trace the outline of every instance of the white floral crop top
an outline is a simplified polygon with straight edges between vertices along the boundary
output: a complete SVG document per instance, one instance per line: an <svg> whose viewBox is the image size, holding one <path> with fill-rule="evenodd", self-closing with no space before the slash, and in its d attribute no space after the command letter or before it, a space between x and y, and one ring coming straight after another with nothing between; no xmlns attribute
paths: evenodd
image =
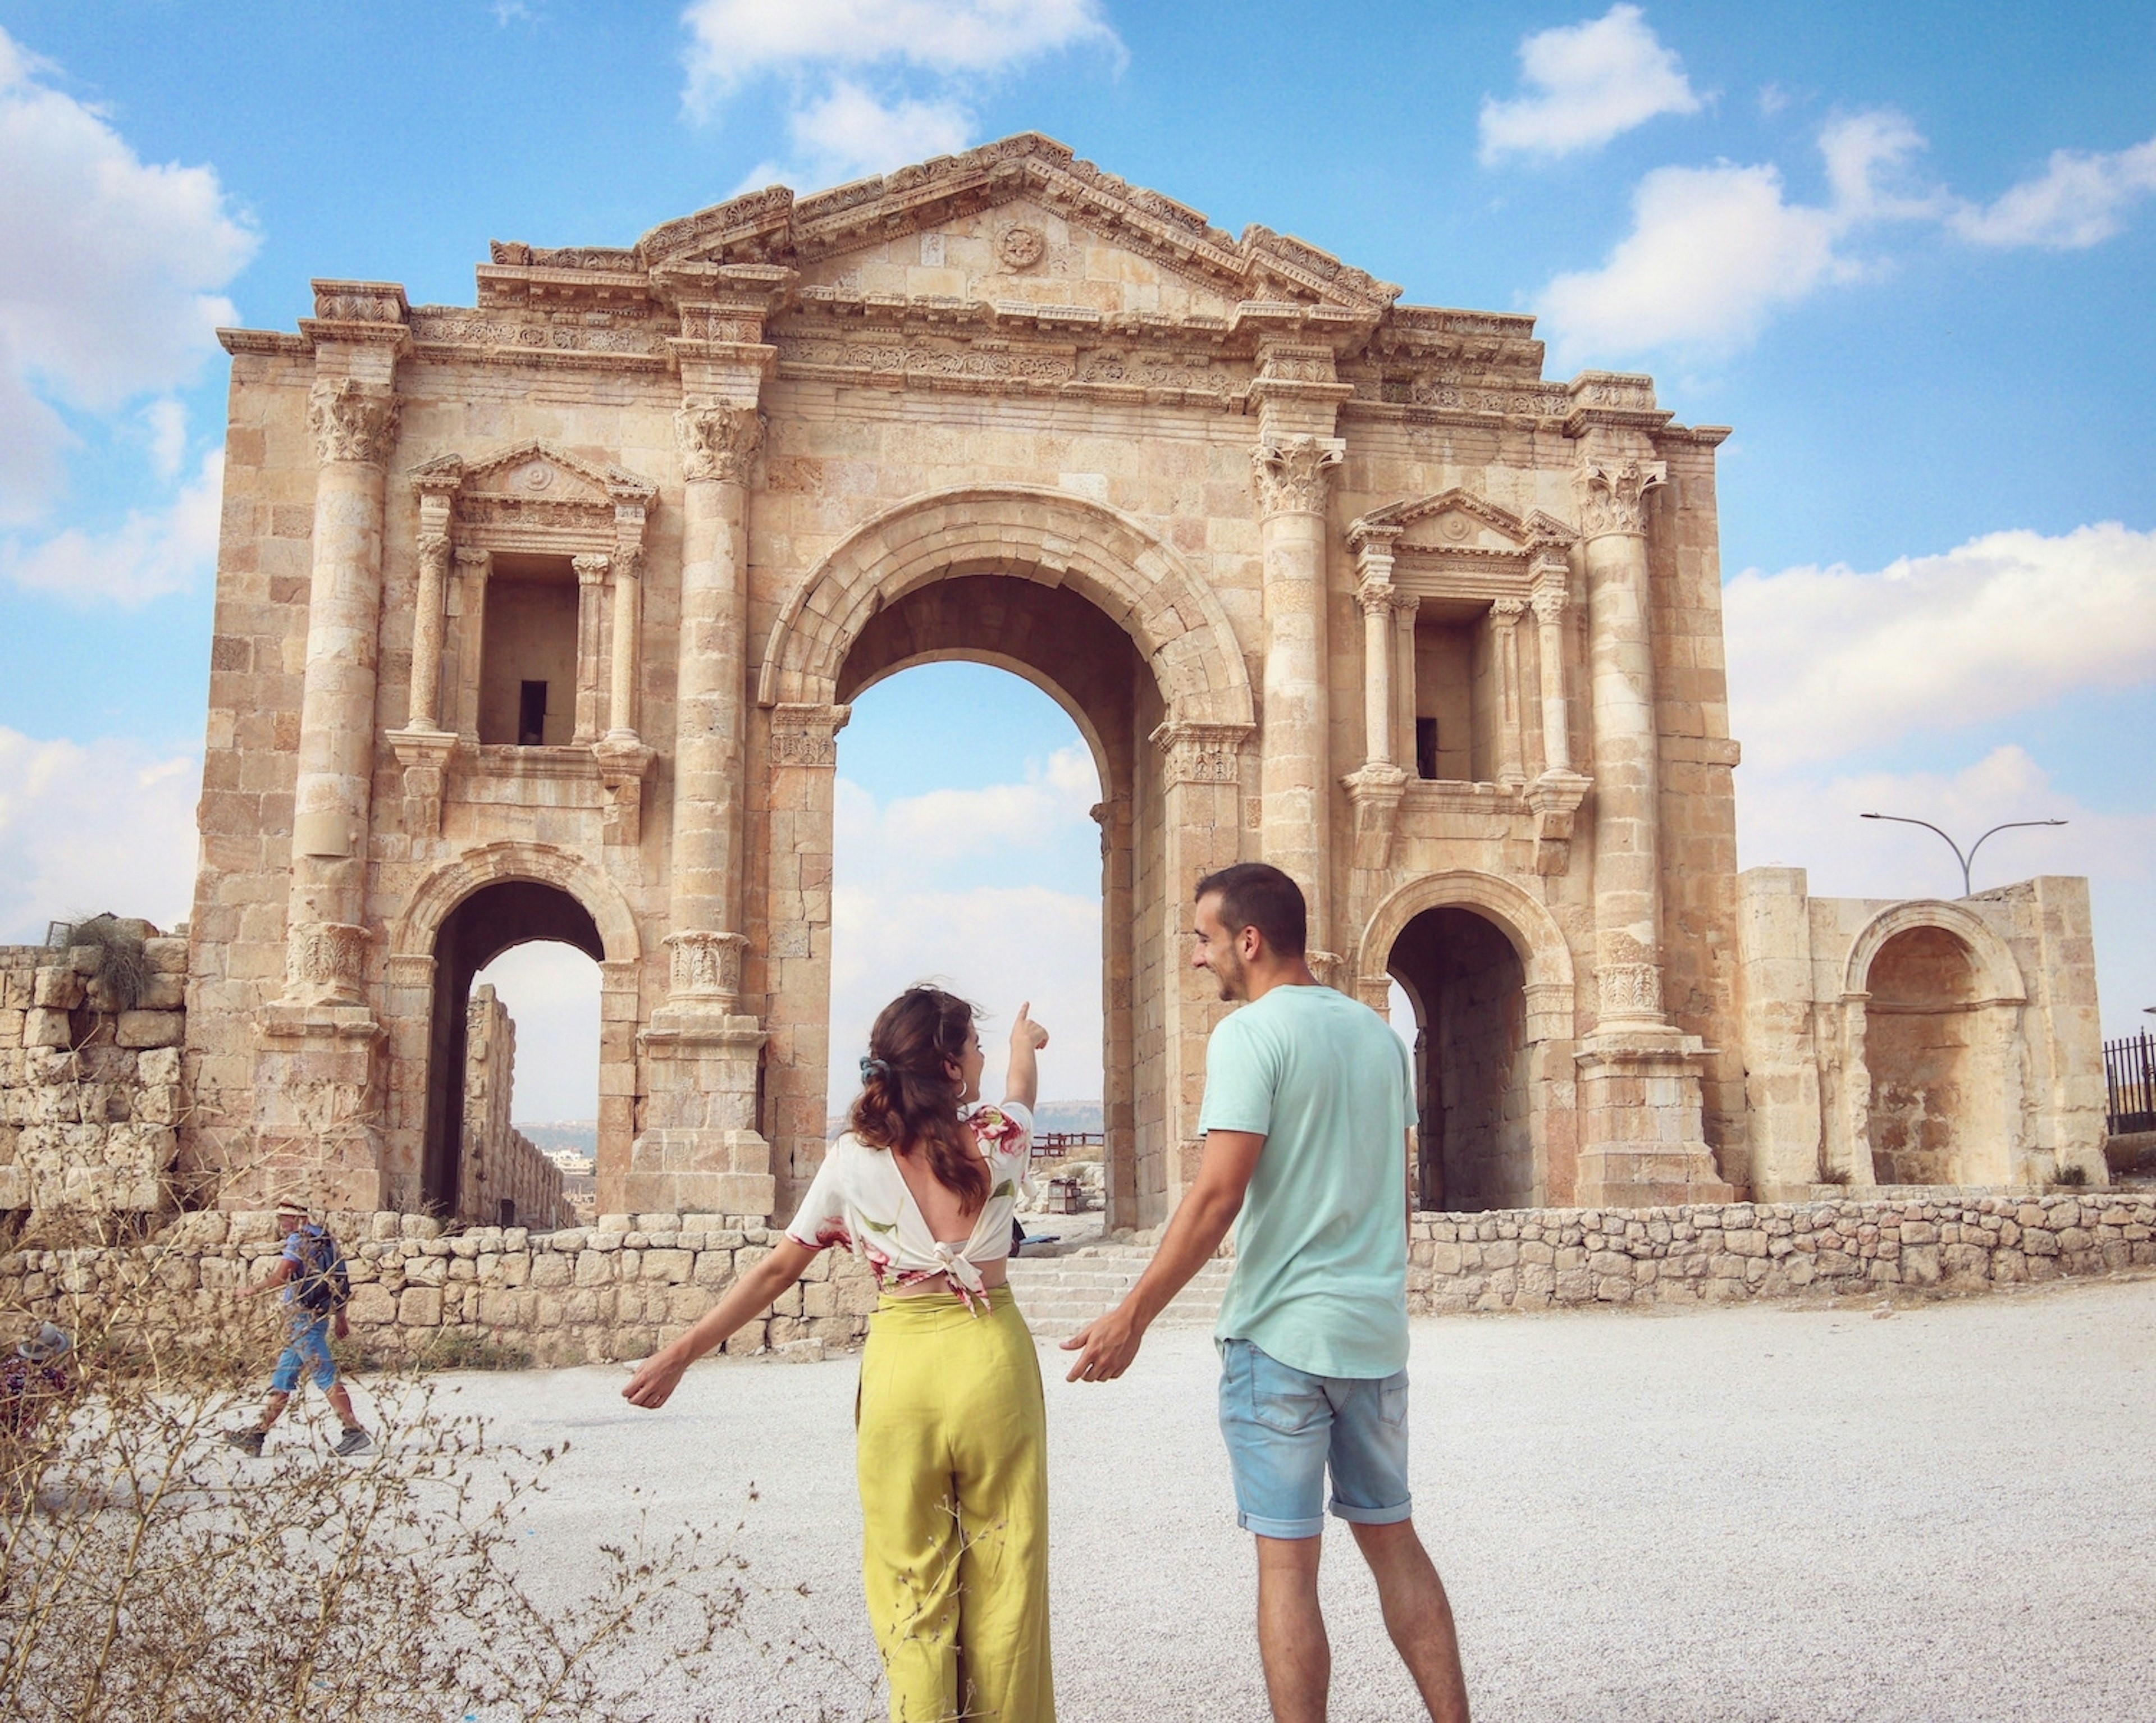
<svg viewBox="0 0 2156 1723"><path fill-rule="evenodd" d="M1023 1104L1009 1100L997 1105L977 1103L961 1112L988 1165L992 1192L963 1244L937 1240L912 1197L892 1153L846 1131L828 1146L825 1157L786 1235L809 1249L844 1247L867 1263L880 1285L908 1286L942 1274L952 1294L978 1315L977 1301L984 1293L980 1266L1009 1257L1014 1213L1021 1197L1032 1200L1037 1189L1029 1177L1033 1115Z"/></svg>

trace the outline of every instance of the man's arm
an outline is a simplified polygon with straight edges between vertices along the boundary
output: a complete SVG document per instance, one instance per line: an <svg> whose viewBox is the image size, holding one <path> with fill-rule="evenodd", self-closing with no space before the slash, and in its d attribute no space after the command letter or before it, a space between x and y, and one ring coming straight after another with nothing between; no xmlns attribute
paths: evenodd
<svg viewBox="0 0 2156 1723"><path fill-rule="evenodd" d="M241 1298L253 1297L275 1290L285 1285L292 1277L297 1265L290 1257L280 1256L270 1274L261 1281L251 1286L243 1286L235 1295Z"/></svg>
<svg viewBox="0 0 2156 1723"><path fill-rule="evenodd" d="M1133 1361L1150 1323L1211 1257L1239 1213L1266 1138L1261 1134L1216 1130L1209 1132L1198 1177L1179 1204L1152 1262L1122 1303L1063 1342L1063 1349L1081 1351L1066 1380L1108 1381L1122 1375Z"/></svg>

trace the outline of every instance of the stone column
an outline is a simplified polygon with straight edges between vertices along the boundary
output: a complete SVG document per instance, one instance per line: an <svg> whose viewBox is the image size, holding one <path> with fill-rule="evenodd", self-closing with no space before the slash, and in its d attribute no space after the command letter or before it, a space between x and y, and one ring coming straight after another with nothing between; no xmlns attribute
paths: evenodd
<svg viewBox="0 0 2156 1723"><path fill-rule="evenodd" d="M641 623L640 574L635 558L617 556L613 563L613 609L608 731L608 740L639 741L638 681Z"/></svg>
<svg viewBox="0 0 2156 1723"><path fill-rule="evenodd" d="M424 535L419 544L420 560L414 618L407 723L413 731L440 731L439 699L446 574L451 545L446 531Z"/></svg>
<svg viewBox="0 0 2156 1723"><path fill-rule="evenodd" d="M420 515L406 724L388 736L403 770L404 825L408 835L424 839L439 837L448 766L456 740L442 725L440 705L453 497L461 479L461 464L453 459L423 468L413 481Z"/></svg>
<svg viewBox="0 0 2156 1723"><path fill-rule="evenodd" d="M641 556L650 492L617 474L612 485L616 500L616 542L612 556L613 630L607 705L607 729L593 748L609 800L602 832L607 844L635 848L643 840L641 818L644 786L656 760L656 752L640 737L639 683L642 661Z"/></svg>
<svg viewBox="0 0 2156 1723"><path fill-rule="evenodd" d="M577 676L572 743L586 746L598 739L599 719L602 607L610 559L603 553L585 553L572 558L578 587Z"/></svg>
<svg viewBox="0 0 2156 1723"><path fill-rule="evenodd" d="M1265 645L1260 761L1260 844L1263 859L1294 877L1306 895L1312 966L1322 972L1332 956L1329 906L1329 729L1326 604L1326 510L1329 474L1343 458L1345 444L1337 438L1293 434L1265 440L1254 454L1260 505Z"/></svg>
<svg viewBox="0 0 2156 1723"><path fill-rule="evenodd" d="M378 379L351 375L317 382L311 396L309 420L319 463L312 526L313 556L295 808L285 999L289 1003L348 1006L364 1003L366 933L362 922L373 762L386 462L395 436L398 406L387 366Z"/></svg>
<svg viewBox="0 0 2156 1723"><path fill-rule="evenodd" d="M1526 782L1523 758L1523 733L1517 628L1527 607L1525 600L1507 597L1494 601L1490 610L1498 698L1498 751L1497 782L1509 788L1520 788Z"/></svg>
<svg viewBox="0 0 2156 1723"><path fill-rule="evenodd" d="M1571 772L1568 700L1565 686L1563 617L1568 599L1562 581L1537 582L1531 602L1537 618L1538 642L1543 751L1546 772Z"/></svg>
<svg viewBox="0 0 2156 1723"><path fill-rule="evenodd" d="M1700 1068L1703 1043L1671 1027L1663 1008L1660 942L1659 742L1646 536L1648 494L1666 480L1662 464L1623 457L1588 461L1576 474L1588 584L1594 787L1595 1027L1579 1055L1582 1139L1575 1201L1589 1205L1630 1208L1724 1199L1731 1194L1704 1140Z"/></svg>
<svg viewBox="0 0 2156 1723"><path fill-rule="evenodd" d="M1398 705L1394 673L1399 596L1390 582L1395 530L1368 530L1359 524L1350 537L1359 563L1358 599L1363 618L1365 762L1342 781L1354 813L1354 878L1351 883L1350 915L1358 926L1373 901L1379 883L1369 876L1388 865L1408 774L1397 762L1395 741Z"/></svg>
<svg viewBox="0 0 2156 1723"><path fill-rule="evenodd" d="M1648 493L1666 481L1662 464L1625 460L1582 467L1578 475L1589 587L1590 684L1596 786L1594 888L1597 936L1598 1019L1604 1027L1664 1025L1660 952L1659 764L1645 526Z"/></svg>
<svg viewBox="0 0 2156 1723"><path fill-rule="evenodd" d="M742 936L739 934L747 649L747 479L762 440L762 417L752 405L705 403L685 407L675 416L685 482L678 673L670 946L675 955L670 998L733 1012L739 1003Z"/></svg>

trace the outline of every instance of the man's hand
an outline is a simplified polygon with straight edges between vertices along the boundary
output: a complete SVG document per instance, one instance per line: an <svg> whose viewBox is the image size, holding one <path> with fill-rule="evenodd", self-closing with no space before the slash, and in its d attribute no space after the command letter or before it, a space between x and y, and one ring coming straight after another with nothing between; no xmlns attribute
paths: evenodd
<svg viewBox="0 0 2156 1723"><path fill-rule="evenodd" d="M640 1365L623 1392L623 1397L632 1404L645 1409L657 1409L664 1406L685 1372L689 1359L671 1345L652 1356Z"/></svg>
<svg viewBox="0 0 2156 1723"><path fill-rule="evenodd" d="M334 1313L332 1331L334 1337L340 1340L347 1338L350 1331L347 1318L343 1310L340 1309Z"/></svg>
<svg viewBox="0 0 2156 1723"><path fill-rule="evenodd" d="M1144 1328L1126 1306L1121 1305L1086 1325L1060 1345L1062 1350L1081 1352L1065 1381L1110 1381L1120 1377L1136 1358L1143 1338Z"/></svg>

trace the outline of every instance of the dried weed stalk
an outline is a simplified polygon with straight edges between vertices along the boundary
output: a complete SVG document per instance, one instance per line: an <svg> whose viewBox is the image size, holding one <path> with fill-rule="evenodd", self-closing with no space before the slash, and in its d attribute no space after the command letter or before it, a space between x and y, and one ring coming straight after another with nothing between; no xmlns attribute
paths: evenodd
<svg viewBox="0 0 2156 1723"><path fill-rule="evenodd" d="M220 1441L222 1429L252 1423L282 1326L264 1301L203 1300L152 1245L71 1247L49 1236L22 1243L58 1251L40 1310L0 1310L0 1335L10 1342L54 1313L74 1336L70 1385L29 1428L0 1440L0 1715L32 1723L272 1723L315 1715L383 1723L466 1718L615 1720L649 1715L634 1678L663 1660L674 1678L693 1679L726 1636L752 1637L743 1616L753 1594L775 1594L748 1577L746 1561L697 1531L654 1529L647 1508L628 1538L601 1547L601 1579L567 1607L542 1605L520 1581L518 1526L565 1448L531 1454L491 1440L480 1419L449 1412L428 1382L408 1370L369 1379L376 1448L362 1459L338 1459L298 1402L264 1459L248 1460ZM798 1639L773 1659L785 1664L822 1649Z"/></svg>

